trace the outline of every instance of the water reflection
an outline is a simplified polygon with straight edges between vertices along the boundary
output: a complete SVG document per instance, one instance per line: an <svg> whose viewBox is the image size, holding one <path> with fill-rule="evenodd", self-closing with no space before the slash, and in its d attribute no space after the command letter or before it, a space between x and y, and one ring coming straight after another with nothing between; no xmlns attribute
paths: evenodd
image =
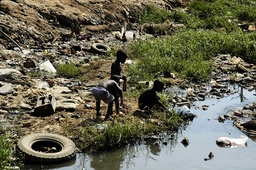
<svg viewBox="0 0 256 170"><path fill-rule="evenodd" d="M91 167L95 169L96 170L100 170L109 169L110 166L112 170L119 170L120 168L120 166L124 160L124 154L125 154L124 150L123 150L119 152L115 152L103 153L99 155L94 155L92 156Z"/></svg>
<svg viewBox="0 0 256 170"><path fill-rule="evenodd" d="M111 170L130 169L134 169L137 165L139 159L140 164L144 165L151 161L158 161L157 159L161 154L165 147L165 153L170 153L174 150L176 143L177 145L178 134L182 131L171 134L160 134L161 138L155 139L146 140L139 144L131 145L111 151L112 152L105 152L97 154L84 155L80 154L79 162L76 167L81 167L77 169L84 169L89 170L87 169L100 170Z"/></svg>
<svg viewBox="0 0 256 170"><path fill-rule="evenodd" d="M59 169L63 167L67 167L71 166L70 167L74 165L76 162L76 157L74 157L74 158L68 161L61 163L56 164L50 163L46 164L48 163L42 164L24 164L26 165L22 168L20 169L23 170L46 170L55 169Z"/></svg>
<svg viewBox="0 0 256 170"><path fill-rule="evenodd" d="M158 156L161 150L160 147L161 146L157 143L149 145L149 148L151 149L149 149L152 154Z"/></svg>

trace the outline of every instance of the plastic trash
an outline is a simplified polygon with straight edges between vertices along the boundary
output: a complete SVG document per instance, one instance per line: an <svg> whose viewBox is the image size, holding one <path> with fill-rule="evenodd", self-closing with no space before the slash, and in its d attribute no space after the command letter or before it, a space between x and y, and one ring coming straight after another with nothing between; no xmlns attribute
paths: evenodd
<svg viewBox="0 0 256 170"><path fill-rule="evenodd" d="M39 69L40 67L40 70L46 71L52 73L56 73L56 70L52 64L49 60L45 61L44 63L40 64Z"/></svg>
<svg viewBox="0 0 256 170"><path fill-rule="evenodd" d="M176 113L180 116L184 116L193 114L193 112L189 109L187 105L182 105L184 106L179 106L175 107L175 109Z"/></svg>
<svg viewBox="0 0 256 170"><path fill-rule="evenodd" d="M240 138L233 138L225 137L221 137L216 140L216 144L221 147L233 147L242 146L246 146L246 141L247 143L248 137L246 136L240 136Z"/></svg>

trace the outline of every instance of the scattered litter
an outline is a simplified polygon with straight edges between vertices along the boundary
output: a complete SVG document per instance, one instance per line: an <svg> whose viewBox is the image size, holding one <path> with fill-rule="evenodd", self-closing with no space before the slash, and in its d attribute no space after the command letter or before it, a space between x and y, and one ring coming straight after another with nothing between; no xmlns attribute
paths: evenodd
<svg viewBox="0 0 256 170"><path fill-rule="evenodd" d="M213 153L211 151L208 156L208 158L204 158L205 161L210 160L214 157Z"/></svg>
<svg viewBox="0 0 256 170"><path fill-rule="evenodd" d="M44 63L40 64L39 69L40 67L40 70L46 71L52 73L56 73L56 70L52 64L49 60L45 61Z"/></svg>
<svg viewBox="0 0 256 170"><path fill-rule="evenodd" d="M240 146L246 146L246 143L248 139L248 137L244 136L240 136L240 138L233 138L225 137L221 137L216 140L216 144L221 147L231 147L229 148Z"/></svg>
<svg viewBox="0 0 256 170"><path fill-rule="evenodd" d="M187 137L183 137L185 138L180 142L186 147L189 145L189 139Z"/></svg>

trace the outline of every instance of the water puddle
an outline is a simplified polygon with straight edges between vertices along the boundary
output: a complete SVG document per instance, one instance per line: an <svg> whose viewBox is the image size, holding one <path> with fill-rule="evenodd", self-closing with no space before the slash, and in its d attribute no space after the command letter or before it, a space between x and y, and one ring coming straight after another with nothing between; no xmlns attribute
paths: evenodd
<svg viewBox="0 0 256 170"><path fill-rule="evenodd" d="M236 169L251 170L255 169L256 163L256 142L249 138L245 147L241 146L230 148L223 148L218 146L215 141L220 137L240 138L240 135L246 135L234 126L232 121L227 121L220 123L217 116L225 114L230 110L242 107L246 104L254 102L256 98L254 90L250 92L246 90L242 91L244 96L242 99L238 89L237 92L224 98L219 99L213 98L202 101L198 101L194 103L196 107L191 107L191 109L198 117L194 119L192 123L179 131L178 133L174 134L173 139L165 143L161 141L148 143L146 142L139 145L125 147L112 152L104 153L97 155L77 154L75 160L72 160L63 164L35 166L26 165L24 169L36 170L41 169L76 170L119 170L142 169L153 170L157 169L184 170L196 170L200 169L215 170L231 170ZM181 142L184 137L189 138L189 145L185 147ZM208 110L203 110L201 106L208 105ZM212 154L212 159L204 159L209 157L210 151Z"/></svg>

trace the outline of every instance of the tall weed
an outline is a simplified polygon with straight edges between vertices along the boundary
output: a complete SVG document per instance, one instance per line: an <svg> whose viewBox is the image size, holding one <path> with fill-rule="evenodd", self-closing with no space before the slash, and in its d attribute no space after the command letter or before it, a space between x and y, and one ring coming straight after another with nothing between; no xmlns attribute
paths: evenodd
<svg viewBox="0 0 256 170"><path fill-rule="evenodd" d="M81 71L81 69L73 64L69 63L67 64L60 64L56 66L57 72L58 75L61 76L68 78L73 78L79 75L80 75Z"/></svg>
<svg viewBox="0 0 256 170"><path fill-rule="evenodd" d="M138 18L138 22L142 24L145 23L159 23L163 22L167 19L169 18L170 12L166 9L162 9L158 10L160 9L158 8L153 5L147 5L142 12L142 15Z"/></svg>
<svg viewBox="0 0 256 170"><path fill-rule="evenodd" d="M137 63L128 69L129 74L136 76L133 77L134 81L149 79L154 79L154 76L159 72L163 72L168 71L176 73L181 76L185 76L196 81L206 80L209 78L211 71L211 64L210 59L220 54L224 54L228 53L240 57L249 62L255 62L254 57L256 53L256 33L251 33L235 32L228 34L229 33L224 34L208 30L190 30L186 31L180 32L173 36L159 39L151 39L144 41L135 42L132 46L132 56L137 59Z"/></svg>
<svg viewBox="0 0 256 170"><path fill-rule="evenodd" d="M0 128L1 133L0 136L1 145L0 146L0 169L6 170L11 169L11 165L12 166L18 165L21 166L23 165L21 161L14 161L13 157L15 156L14 141L10 138L9 137L7 133L3 132L2 128Z"/></svg>

